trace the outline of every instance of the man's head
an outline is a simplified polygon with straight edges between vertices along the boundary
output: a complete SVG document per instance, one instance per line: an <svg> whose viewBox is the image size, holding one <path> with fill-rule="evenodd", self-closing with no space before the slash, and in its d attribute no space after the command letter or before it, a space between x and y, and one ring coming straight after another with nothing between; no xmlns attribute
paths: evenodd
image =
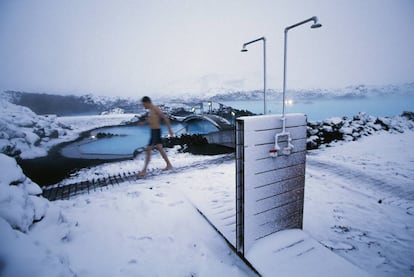
<svg viewBox="0 0 414 277"><path fill-rule="evenodd" d="M152 103L150 98L148 96L144 96L141 101L143 105L145 108L149 108L149 107L151 104Z"/></svg>

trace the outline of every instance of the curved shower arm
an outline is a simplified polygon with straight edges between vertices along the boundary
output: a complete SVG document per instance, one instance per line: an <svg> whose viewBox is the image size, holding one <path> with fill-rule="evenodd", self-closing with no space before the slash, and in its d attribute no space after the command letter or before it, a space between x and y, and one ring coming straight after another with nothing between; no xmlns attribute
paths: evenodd
<svg viewBox="0 0 414 277"><path fill-rule="evenodd" d="M266 41L266 38L264 37L260 37L260 38L253 40L243 44L243 48L244 48L248 45L256 42L261 40Z"/></svg>
<svg viewBox="0 0 414 277"><path fill-rule="evenodd" d="M318 20L319 19L315 16L314 16L310 18L295 24L290 26L286 27L284 31L286 33L291 29L303 24L308 23L306 22L314 21L314 24L317 24Z"/></svg>

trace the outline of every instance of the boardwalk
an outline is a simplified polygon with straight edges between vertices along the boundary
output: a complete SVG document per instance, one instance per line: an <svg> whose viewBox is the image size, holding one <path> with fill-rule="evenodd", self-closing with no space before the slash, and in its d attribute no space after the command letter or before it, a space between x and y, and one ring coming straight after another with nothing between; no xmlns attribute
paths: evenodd
<svg viewBox="0 0 414 277"><path fill-rule="evenodd" d="M118 186L124 183L133 183L141 179L150 179L163 174L172 174L199 167L203 167L209 164L216 164L228 160L234 160L234 154L230 154L223 157L219 157L215 159L200 162L167 171L161 169L157 169L148 171L145 177L138 177L137 175L138 171L134 171L122 172L115 174L104 176L94 179L87 180L66 184L57 184L52 186L44 187L42 195L50 201L61 200L67 200L74 196L81 194L90 193L100 190L107 189L114 186Z"/></svg>
<svg viewBox="0 0 414 277"><path fill-rule="evenodd" d="M119 185L125 182L132 182L140 178L135 174L138 172L124 172L116 175L109 175L105 177L68 184L51 186L43 189L42 195L50 201L71 199L70 197L80 194L93 192L99 189L101 190L105 187Z"/></svg>

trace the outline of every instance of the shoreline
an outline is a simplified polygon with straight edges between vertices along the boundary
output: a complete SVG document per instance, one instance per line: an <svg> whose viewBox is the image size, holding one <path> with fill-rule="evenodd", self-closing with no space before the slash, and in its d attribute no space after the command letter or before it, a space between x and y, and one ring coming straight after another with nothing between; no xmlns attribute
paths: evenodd
<svg viewBox="0 0 414 277"><path fill-rule="evenodd" d="M142 153L141 148L137 148L134 153L125 155L117 154L96 154L80 153L78 146L90 142L90 133L102 127L97 127L92 129L79 133L79 137L74 140L61 143L54 146L50 149L47 156L31 159L19 159L18 161L26 175L41 186L46 186L58 184L74 173L84 168L88 168L105 163L113 163L128 160L134 160L138 154ZM328 147L335 143L342 142L356 141L365 136L369 136L381 131L390 132L404 132L404 129L414 129L414 113L410 112L405 112L400 116L396 116L392 118L380 117L375 117L362 113L355 115L352 119L342 118L332 118L317 122L308 122L307 137L307 150L309 151L323 147ZM176 145L180 145L182 151L191 153L195 155L216 155L226 153L234 152L234 149L205 141L195 135L169 139L164 141L164 146L170 148ZM106 125L104 127L119 126L119 125ZM128 125L128 122L123 122L121 125Z"/></svg>

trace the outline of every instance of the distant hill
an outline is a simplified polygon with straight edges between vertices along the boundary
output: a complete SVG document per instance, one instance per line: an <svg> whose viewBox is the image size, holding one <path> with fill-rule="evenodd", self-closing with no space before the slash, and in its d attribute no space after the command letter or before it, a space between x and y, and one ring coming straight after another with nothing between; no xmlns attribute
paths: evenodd
<svg viewBox="0 0 414 277"><path fill-rule="evenodd" d="M33 93L13 91L5 91L11 103L18 105L25 106L29 108L39 115L48 114L55 114L59 116L72 115L93 114L97 114L117 108L122 109L127 113L137 113L141 108L140 102L136 100L104 97L99 97L92 95L75 96L73 95L58 95L42 93Z"/></svg>
<svg viewBox="0 0 414 277"><path fill-rule="evenodd" d="M36 113L40 115L47 114L55 114L59 116L69 115L94 114L99 114L103 112L117 110L122 110L126 113L139 113L143 111L140 98L134 99L124 99L117 97L105 97L89 94L81 96L67 95L66 96L41 93L33 93L13 91L6 91L5 93L11 103L28 107ZM286 96L296 99L356 99L360 98L405 95L414 95L414 82L404 84L376 86L363 84L337 89L289 89ZM263 91L259 90L252 90L250 91L228 91L220 93L206 95L201 93L183 94L164 96L160 98L153 97L157 104L185 104L191 105L201 101L214 101L219 103L223 101L263 100ZM268 100L281 100L283 92L272 89L267 89L266 96Z"/></svg>
<svg viewBox="0 0 414 277"><path fill-rule="evenodd" d="M396 85L385 85L379 86L359 84L361 85L348 86L344 88L332 89L287 89L287 96L296 99L354 99L370 97L375 97L399 95L414 95L414 82ZM252 91L231 91L223 93L219 93L209 98L209 99L217 102L224 101L234 101L255 100L259 100L263 99L263 90L254 90ZM281 100L283 92L272 89L267 89L266 93L267 93L266 97L270 100Z"/></svg>

